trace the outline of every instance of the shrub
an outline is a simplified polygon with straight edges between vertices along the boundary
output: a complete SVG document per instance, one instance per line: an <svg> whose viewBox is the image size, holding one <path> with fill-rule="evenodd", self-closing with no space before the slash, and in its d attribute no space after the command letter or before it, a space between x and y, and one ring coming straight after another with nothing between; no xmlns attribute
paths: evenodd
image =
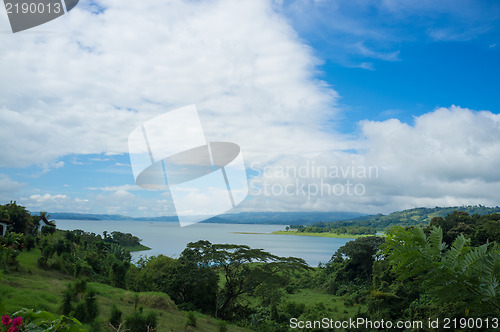
<svg viewBox="0 0 500 332"><path fill-rule="evenodd" d="M85 298L85 303L87 318L89 322L93 321L98 315L98 307L95 296L96 294L97 293L93 290L89 290L86 295Z"/></svg>
<svg viewBox="0 0 500 332"><path fill-rule="evenodd" d="M47 225L46 225L41 228L41 234L44 235L52 235L56 231L56 227Z"/></svg>
<svg viewBox="0 0 500 332"><path fill-rule="evenodd" d="M125 318L125 328L131 332L147 332L148 330L155 329L158 325L158 316L156 312L149 312L147 315L142 313L141 311L136 311Z"/></svg>
<svg viewBox="0 0 500 332"><path fill-rule="evenodd" d="M91 266L85 261L79 261L75 263L74 268L74 276L77 277L91 277L93 272L93 270Z"/></svg>
<svg viewBox="0 0 500 332"><path fill-rule="evenodd" d="M121 323L122 312L114 303L111 310L111 316L110 314L109 322L114 328L118 328Z"/></svg>
<svg viewBox="0 0 500 332"><path fill-rule="evenodd" d="M17 250L0 245L0 268L2 268L5 270L14 270L18 268L19 267L19 263L17 259L17 255L18 256L20 252Z"/></svg>
<svg viewBox="0 0 500 332"><path fill-rule="evenodd" d="M63 301L61 307L61 314L66 316L70 314L73 310L72 304L73 294L71 290L69 289L68 289L64 292L63 297Z"/></svg>
<svg viewBox="0 0 500 332"><path fill-rule="evenodd" d="M81 302L78 302L75 308L75 310L74 317L80 321L82 322L86 322L87 320L87 314L86 305L84 301L79 301Z"/></svg>
<svg viewBox="0 0 500 332"><path fill-rule="evenodd" d="M189 313L188 311L186 322L186 328L191 327L196 327L197 325L197 320L195 315L191 310Z"/></svg>
<svg viewBox="0 0 500 332"><path fill-rule="evenodd" d="M24 237L24 247L29 251L33 248L35 248L36 238L32 235L28 235Z"/></svg>
<svg viewBox="0 0 500 332"><path fill-rule="evenodd" d="M227 326L227 322L223 321L220 321L219 324L219 332L227 332L228 330Z"/></svg>

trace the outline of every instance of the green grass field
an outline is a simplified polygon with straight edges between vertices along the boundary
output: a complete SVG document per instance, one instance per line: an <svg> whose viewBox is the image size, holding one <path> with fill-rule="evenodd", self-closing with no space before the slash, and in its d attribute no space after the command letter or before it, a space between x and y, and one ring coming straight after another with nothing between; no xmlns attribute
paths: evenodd
<svg viewBox="0 0 500 332"><path fill-rule="evenodd" d="M313 307L318 304L323 304L327 310L327 311L332 312L332 317L328 318L338 318L344 316L353 317L358 310L358 306L347 306L344 301L341 297L328 294L315 289L300 289L297 293L291 294L287 294L284 301L291 301L304 304L308 307Z"/></svg>

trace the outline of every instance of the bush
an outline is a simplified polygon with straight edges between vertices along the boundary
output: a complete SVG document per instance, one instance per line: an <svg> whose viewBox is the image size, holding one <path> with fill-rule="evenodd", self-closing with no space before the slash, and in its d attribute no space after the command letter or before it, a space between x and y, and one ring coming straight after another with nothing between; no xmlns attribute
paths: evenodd
<svg viewBox="0 0 500 332"><path fill-rule="evenodd" d="M56 227L47 225L46 225L41 228L41 234L44 235L52 235L56 231Z"/></svg>
<svg viewBox="0 0 500 332"><path fill-rule="evenodd" d="M111 310L111 316L110 314L109 322L114 328L118 328L121 323L122 312L114 303Z"/></svg>
<svg viewBox="0 0 500 332"><path fill-rule="evenodd" d="M98 315L98 307L95 296L96 294L97 293L93 290L89 290L86 295L85 298L85 304L87 316L87 318L89 322L94 321L94 320Z"/></svg>
<svg viewBox="0 0 500 332"><path fill-rule="evenodd" d="M147 332L148 328L153 329L158 326L158 315L154 312L150 312L146 315L140 311L136 311L125 318L125 328L131 332Z"/></svg>
<svg viewBox="0 0 500 332"><path fill-rule="evenodd" d="M2 268L5 270L14 270L18 269L19 265L17 258L20 252L19 251L12 248L8 248L2 245L0 245L0 268Z"/></svg>
<svg viewBox="0 0 500 332"><path fill-rule="evenodd" d="M35 248L36 238L32 235L28 235L24 237L24 247L29 251L34 248Z"/></svg>
<svg viewBox="0 0 500 332"><path fill-rule="evenodd" d="M79 301L81 302L78 302L75 308L75 310L74 317L80 321L82 322L86 322L87 320L87 314L86 305L84 301Z"/></svg>
<svg viewBox="0 0 500 332"><path fill-rule="evenodd" d="M219 332L227 332L228 330L227 326L227 322L223 321L220 321L219 324Z"/></svg>
<svg viewBox="0 0 500 332"><path fill-rule="evenodd" d="M197 320L194 313L190 311L189 313L188 311L186 322L186 328L191 327L196 327L197 325Z"/></svg>
<svg viewBox="0 0 500 332"><path fill-rule="evenodd" d="M288 317L298 317L302 315L306 310L306 308L305 304L301 303L293 302L288 302L283 305L283 310Z"/></svg>
<svg viewBox="0 0 500 332"><path fill-rule="evenodd" d="M93 270L91 266L85 261L79 261L75 263L74 268L74 276L78 278L79 277L91 277L93 272Z"/></svg>
<svg viewBox="0 0 500 332"><path fill-rule="evenodd" d="M63 301L61 307L61 314L64 315L68 316L73 310L72 304L71 303L73 298L73 294L71 290L69 289L68 289L64 292L63 297Z"/></svg>

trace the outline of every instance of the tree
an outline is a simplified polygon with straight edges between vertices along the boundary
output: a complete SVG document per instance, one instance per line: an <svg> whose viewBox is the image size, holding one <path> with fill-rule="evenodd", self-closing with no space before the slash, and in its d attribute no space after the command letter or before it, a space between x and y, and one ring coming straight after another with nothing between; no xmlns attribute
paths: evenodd
<svg viewBox="0 0 500 332"><path fill-rule="evenodd" d="M372 271L374 262L382 258L378 248L384 241L384 237L371 236L359 238L353 241L347 242L344 246L340 247L320 272L323 286L331 293L341 295L348 293L353 293L360 289L361 286L367 288L371 282Z"/></svg>
<svg viewBox="0 0 500 332"><path fill-rule="evenodd" d="M3 206L3 210L7 212L2 213L3 217L1 219L6 220L12 225L13 232L25 234L32 233L35 228L35 225L33 219L28 210L24 207L16 204L16 202L11 201L11 202Z"/></svg>
<svg viewBox="0 0 500 332"><path fill-rule="evenodd" d="M441 227L443 234L443 240L450 246L457 236L462 233L463 234L468 235L473 233L473 228L470 226L474 224L474 220L466 211L453 211L452 213L447 215L445 218L439 217L432 218L430 224L425 230L427 235L433 227Z"/></svg>
<svg viewBox="0 0 500 332"><path fill-rule="evenodd" d="M208 241L199 241L194 243L189 243L179 259L180 262L188 262L193 263L200 269L207 268L220 271L224 278L224 285L219 289L215 288L217 300L215 306L215 316L224 319L230 319L234 317L239 299L243 294L252 294L258 286L267 283L273 283L278 287L284 287L287 282L286 275L292 271L309 268L303 259L290 257L286 258L273 255L260 249L253 249L244 245L222 244L212 244Z"/></svg>
<svg viewBox="0 0 500 332"><path fill-rule="evenodd" d="M379 247L385 240L383 237L371 236L359 238L353 241L349 241L343 246L339 248L332 258L332 260L338 259L347 260L347 268L351 270L354 277L359 277L366 280L370 280L371 278L373 261L380 259L382 256L379 252Z"/></svg>

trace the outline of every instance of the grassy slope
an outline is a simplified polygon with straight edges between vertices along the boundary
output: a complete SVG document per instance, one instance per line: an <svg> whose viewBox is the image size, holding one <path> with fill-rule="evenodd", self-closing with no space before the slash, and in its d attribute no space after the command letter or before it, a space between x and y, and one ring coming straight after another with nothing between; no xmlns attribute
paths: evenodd
<svg viewBox="0 0 500 332"><path fill-rule="evenodd" d="M300 289L297 293L291 294L286 294L284 301L291 301L304 304L308 307L312 307L317 304L320 303L324 304L328 311L334 313L330 318L334 318L338 319L341 317L354 317L358 309L358 306L347 306L342 298L343 297L331 295L315 289ZM363 306L363 310L365 309Z"/></svg>
<svg viewBox="0 0 500 332"><path fill-rule="evenodd" d="M2 301L8 311L12 313L24 307L40 310L45 310L58 313L63 291L66 289L66 285L74 280L74 278L56 271L47 271L38 268L36 263L40 253L39 249L35 249L30 252L23 251L18 257L21 267L20 271L10 272L4 272L0 284L0 293L2 297ZM153 310L158 312L160 325L156 331L185 331L186 313L177 310L175 305L166 294L157 292L141 292L139 296L139 306L143 306L145 311ZM123 312L122 318L134 311L134 299L136 293L89 281L88 286L97 292L97 299L100 311L97 321L103 326L107 326L107 320L110 315L112 304L116 304ZM218 331L219 323L216 319L197 313L197 328L190 328L190 331ZM248 330L230 325L228 331L246 331ZM112 331L106 328L102 331ZM85 327L90 331L89 326Z"/></svg>
<svg viewBox="0 0 500 332"><path fill-rule="evenodd" d="M470 206L457 206L453 207L415 208L391 213L387 215L381 215L381 214L367 218L360 219L349 222L341 222L347 225L350 223L362 226L370 226L374 227L378 230L382 230L387 227L393 225L409 226L420 225L428 225L432 218L437 217L443 217L456 211L464 211L471 215L477 214L484 215L495 213L500 213L500 207Z"/></svg>

